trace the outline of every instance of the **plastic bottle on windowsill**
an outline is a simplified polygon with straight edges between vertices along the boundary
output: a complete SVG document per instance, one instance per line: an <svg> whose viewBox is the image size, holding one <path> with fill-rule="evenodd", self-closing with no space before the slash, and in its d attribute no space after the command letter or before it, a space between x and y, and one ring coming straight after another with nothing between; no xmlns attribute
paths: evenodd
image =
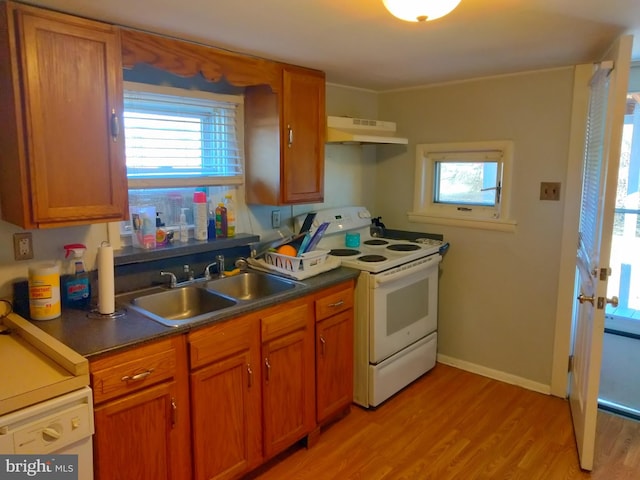
<svg viewBox="0 0 640 480"><path fill-rule="evenodd" d="M236 222L236 214L233 199L231 194L226 194L224 204L226 209L227 223L227 232L226 237L230 238L235 236Z"/></svg>
<svg viewBox="0 0 640 480"><path fill-rule="evenodd" d="M228 227L227 220L227 210L223 202L219 202L215 210L215 226L216 238L227 238L227 228Z"/></svg>
<svg viewBox="0 0 640 480"><path fill-rule="evenodd" d="M194 222L194 240L206 241L208 237L207 232L208 213L207 208L206 193L201 191L196 191L193 198Z"/></svg>
<svg viewBox="0 0 640 480"><path fill-rule="evenodd" d="M189 238L188 226L185 212L188 208L181 208L181 212L179 218L179 241L183 243L188 242Z"/></svg>

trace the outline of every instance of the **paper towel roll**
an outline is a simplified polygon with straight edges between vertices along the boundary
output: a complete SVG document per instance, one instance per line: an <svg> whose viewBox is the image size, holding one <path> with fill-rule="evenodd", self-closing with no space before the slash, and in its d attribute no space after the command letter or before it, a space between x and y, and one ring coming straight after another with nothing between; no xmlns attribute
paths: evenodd
<svg viewBox="0 0 640 480"><path fill-rule="evenodd" d="M110 244L104 242L98 249L97 263L98 269L98 311L102 314L112 314L115 310L115 296L114 273L114 264L113 249Z"/></svg>

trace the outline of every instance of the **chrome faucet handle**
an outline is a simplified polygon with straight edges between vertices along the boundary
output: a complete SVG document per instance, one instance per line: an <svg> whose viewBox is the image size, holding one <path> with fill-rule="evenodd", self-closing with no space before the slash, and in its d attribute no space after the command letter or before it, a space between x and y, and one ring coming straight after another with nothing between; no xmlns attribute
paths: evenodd
<svg viewBox="0 0 640 480"><path fill-rule="evenodd" d="M172 272L162 271L160 273L161 276L169 276L170 278L170 286L171 288L175 288L177 285L177 280L176 276Z"/></svg>
<svg viewBox="0 0 640 480"><path fill-rule="evenodd" d="M221 278L225 276L224 272L225 270L225 260L224 255L220 254L216 256L216 260L218 275Z"/></svg>
<svg viewBox="0 0 640 480"><path fill-rule="evenodd" d="M183 265L183 272L187 274L189 282L194 280L194 273L191 269L188 264L184 264L186 265Z"/></svg>

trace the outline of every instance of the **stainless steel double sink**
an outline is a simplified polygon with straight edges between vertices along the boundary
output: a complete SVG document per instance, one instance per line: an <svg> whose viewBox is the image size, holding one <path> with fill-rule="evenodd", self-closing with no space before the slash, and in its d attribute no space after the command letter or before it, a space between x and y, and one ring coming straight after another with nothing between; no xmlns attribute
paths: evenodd
<svg viewBox="0 0 640 480"><path fill-rule="evenodd" d="M303 288L305 284L267 273L252 271L245 271L232 276L197 282L188 285L171 288L163 287L155 287L141 291L125 294L118 296L118 303L164 325L174 327L214 317L239 304L260 300L291 290Z"/></svg>

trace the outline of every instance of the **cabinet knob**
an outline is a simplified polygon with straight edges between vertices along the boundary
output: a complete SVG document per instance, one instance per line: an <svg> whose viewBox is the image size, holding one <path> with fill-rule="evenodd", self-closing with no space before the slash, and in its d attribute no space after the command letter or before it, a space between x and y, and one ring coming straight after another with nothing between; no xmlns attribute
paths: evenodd
<svg viewBox="0 0 640 480"><path fill-rule="evenodd" d="M115 109L112 109L111 116L111 134L113 142L116 142L119 135L119 129L120 131L118 115L116 113Z"/></svg>
<svg viewBox="0 0 640 480"><path fill-rule="evenodd" d="M149 369L145 371L134 375L126 375L122 377L121 376L121 381L126 382L134 382L143 380L149 376L153 371L153 369Z"/></svg>
<svg viewBox="0 0 640 480"><path fill-rule="evenodd" d="M287 125L288 135L288 146L289 148L292 146L293 142L293 130L291 126L289 125Z"/></svg>
<svg viewBox="0 0 640 480"><path fill-rule="evenodd" d="M319 338L319 339L321 346L321 353L324 357L326 350L326 339L321 335Z"/></svg>
<svg viewBox="0 0 640 480"><path fill-rule="evenodd" d="M269 382L270 378L270 374L271 366L268 358L269 357L265 358L265 368L266 366L265 378L266 382Z"/></svg>
<svg viewBox="0 0 640 480"><path fill-rule="evenodd" d="M171 401L171 408L172 412L171 417L171 427L174 428L177 422L177 405L175 400L172 396Z"/></svg>

